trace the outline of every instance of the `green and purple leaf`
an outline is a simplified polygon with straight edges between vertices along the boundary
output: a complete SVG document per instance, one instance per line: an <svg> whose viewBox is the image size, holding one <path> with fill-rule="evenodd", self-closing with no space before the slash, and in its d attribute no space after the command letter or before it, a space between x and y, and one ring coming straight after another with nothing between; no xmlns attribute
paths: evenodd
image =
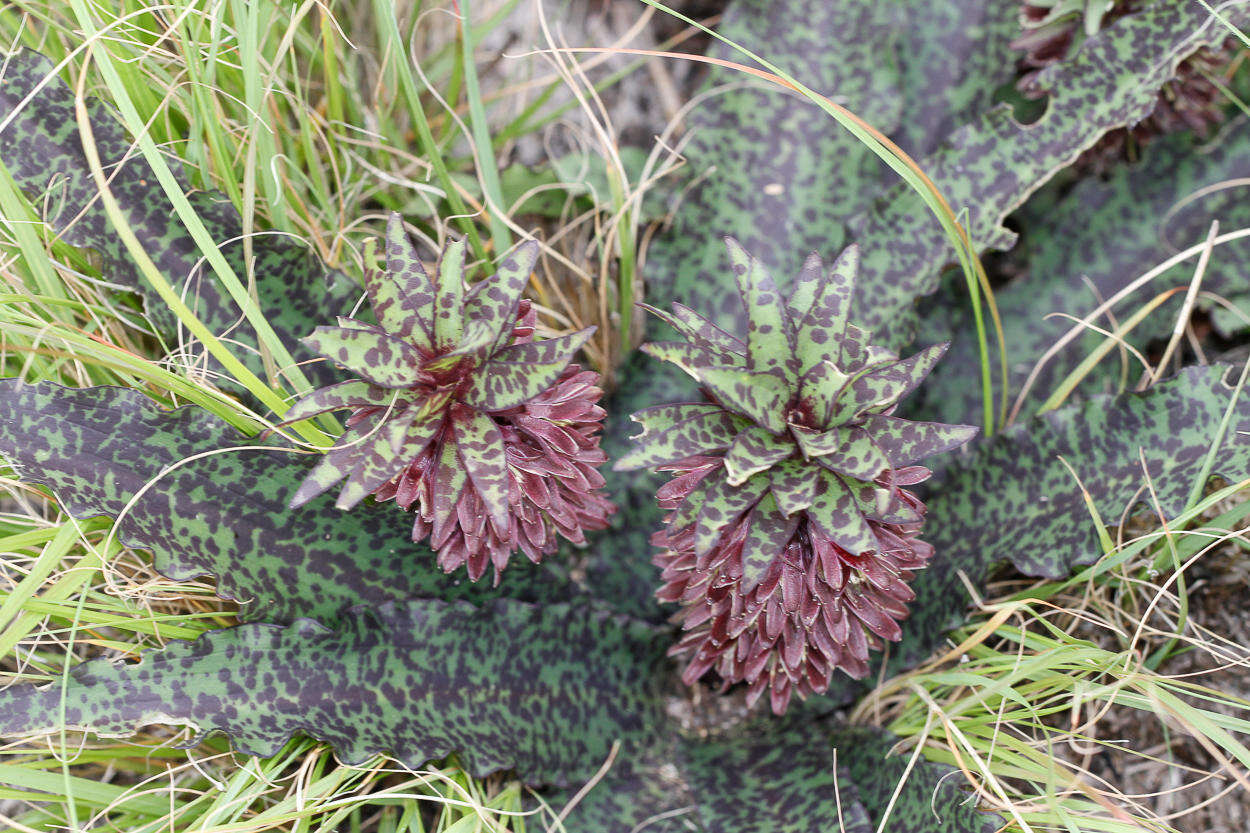
<svg viewBox="0 0 1250 833"><path fill-rule="evenodd" d="M574 356L596 330L593 326L578 332L552 339L516 344L499 351L474 375L470 389L465 393L464 402L485 411L497 411L515 407L533 398L554 384L567 367Z"/></svg>
<svg viewBox="0 0 1250 833"><path fill-rule="evenodd" d="M464 328L464 276L466 240L451 240L440 255L437 271L437 280L433 302L434 348L439 351L452 350L460 344Z"/></svg>
<svg viewBox="0 0 1250 833"><path fill-rule="evenodd" d="M664 641L650 628L594 608L564 604L531 605L503 599L482 607L423 599L350 612L332 629L303 619L286 626L255 624L210 632L191 642L175 641L163 650L146 652L138 664L112 664L103 658L76 666L65 685L11 687L0 695L0 735L32 734L71 726L107 735L128 735L150 723L191 724L203 734L226 733L241 753L275 755L290 737L300 731L332 744L343 763L359 764L384 751L413 769L453 753L476 776L514 769L526 782L564 784L588 780L619 740L635 744L653 739L660 709L656 688Z"/></svg>
<svg viewBox="0 0 1250 833"><path fill-rule="evenodd" d="M687 831L797 833L875 833L883 823L889 833L992 833L1003 824L998 816L981 811L950 767L921 760L909 769L909 753L886 756L897 739L880 729L834 725L831 721L758 720L703 738L678 737L666 744L619 757L603 779L571 807L563 828L570 833L680 833ZM558 812L573 791L547 798ZM886 807L901 782L902 788L887 817Z"/></svg>
<svg viewBox="0 0 1250 833"><path fill-rule="evenodd" d="M1016 238L1001 222L1040 186L1111 130L1138 122L1154 108L1160 88L1171 78L1178 63L1198 48L1224 41L1229 32L1203 4L1179 0L1161 0L1118 20L1086 40L1073 59L1048 67L1040 79L1048 94L1046 112L1030 125L1017 122L1008 104L989 110L979 120L953 132L943 146L919 163L956 211L968 208L967 230L976 249L1007 249ZM863 252L854 320L899 346L910 337L914 300L937 290L942 267L955 259L950 242L918 194L901 184L875 209L851 224ZM1250 9L1236 3L1221 13L1228 24L1236 26L1250 20Z"/></svg>
<svg viewBox="0 0 1250 833"><path fill-rule="evenodd" d="M1200 142L1186 134L1158 138L1144 146L1140 159L1115 168L1103 176L1054 183L1035 195L1013 218L1021 230L1020 242L1007 256L1002 271L1019 277L994 292L1005 335L1010 396L1014 399L1040 359L1076 323L1069 317L1082 318L1176 252L1204 243L1214 219L1223 233L1250 226L1250 205L1244 184L1250 177L1250 121L1237 119L1225 126L1214 140ZM971 317L965 310L944 306L925 311L922 338L952 338L952 349L925 385L911 414L944 421L971 421L980 417L980 394L965 383L980 365ZM1222 296L1248 312L1246 274L1250 269L1250 240L1242 239L1216 245L1203 273L1197 307L1210 309L1212 325L1229 335L1246 324L1209 297ZM1040 367L1021 412L1029 416L1105 337L1086 330ZM1159 292L1186 285L1194 278L1197 256L1170 268L1111 310L1119 322ZM1179 293L1136 326L1124 340L1144 350L1152 340L1169 337L1184 298ZM1082 396L1117 392L1121 384L1121 362L1117 350L1085 378L1075 392ZM1107 330L1116 328L1104 314L1092 323Z"/></svg>
<svg viewBox="0 0 1250 833"><path fill-rule="evenodd" d="M24 481L46 485L69 514L78 519L125 513L117 528L122 543L152 552L155 568L176 581L215 575L220 596L239 600L243 619L287 622L302 616L331 622L353 607L414 598L466 599L477 602L503 596L527 600L568 598L577 591L549 565L508 571L497 588L460 581L439 571L429 547L411 542L412 516L391 505L362 504L349 513L336 511L328 495L288 510L287 499L323 455L297 454L279 447L245 450L239 447L275 445L239 437L229 426L195 406L163 412L137 392L108 387L73 390L49 384L26 385L15 379L0 380L0 451Z"/></svg>
<svg viewBox="0 0 1250 833"><path fill-rule="evenodd" d="M746 313L747 323L748 365L750 370L759 373L771 373L788 379L794 375L789 361L794 349L794 328L786 306L775 283L762 263L743 249L739 243L731 238L726 238L730 266Z"/></svg>
<svg viewBox="0 0 1250 833"><path fill-rule="evenodd" d="M841 547L854 554L877 551L880 547L878 540L858 507L855 497L839 477L831 471L822 472L821 484L808 509L808 518L822 534L833 540Z"/></svg>
<svg viewBox="0 0 1250 833"><path fill-rule="evenodd" d="M724 463L729 484L735 486L740 485L753 475L764 471L797 452L797 447L790 438L777 436L759 426L751 426L738 433L724 457Z"/></svg>
<svg viewBox="0 0 1250 833"><path fill-rule="evenodd" d="M465 301L464 311L466 326L475 325L484 329L496 349L505 346L512 331L520 299L538 258L539 248L537 241L527 241L504 257L498 265L494 275L474 285Z"/></svg>
<svg viewBox="0 0 1250 833"><path fill-rule="evenodd" d="M828 273L823 273L823 267L817 255L813 254L814 261L804 265L804 272L810 268L820 271L815 282L801 272L790 302L792 313L799 322L796 329L796 355L799 360L798 373L803 374L824 361L837 367L841 351L841 342L847 326L858 263L858 247L851 245L841 252Z"/></svg>
<svg viewBox="0 0 1250 833"><path fill-rule="evenodd" d="M457 450L471 481L496 529L502 532L508 529L510 516L509 507L510 483L502 434L494 420L480 411L459 406L452 411L452 422Z"/></svg>
<svg viewBox="0 0 1250 833"><path fill-rule="evenodd" d="M320 326L302 340L310 348L375 385L386 388L405 388L415 385L422 377L420 366L421 356L415 348L398 338L370 330Z"/></svg>
<svg viewBox="0 0 1250 833"><path fill-rule="evenodd" d="M312 417L326 412L355 407L373 406L386 407L398 401L400 394L397 390L381 387L362 380L350 380L318 389L294 403L283 415L283 423L290 423Z"/></svg>
<svg viewBox="0 0 1250 833"><path fill-rule="evenodd" d="M946 452L962 446L974 438L980 430L975 426L914 422L891 416L871 415L863 422L863 428L888 460L890 465L896 468L910 465L928 457Z"/></svg>
<svg viewBox="0 0 1250 833"><path fill-rule="evenodd" d="M431 348L433 344L433 324L434 288L424 268L417 250L406 233L401 215L393 211L388 217L386 240L386 271L369 270L365 277L365 286L376 318L383 329L397 337L409 339L422 348Z"/></svg>
<svg viewBox="0 0 1250 833"><path fill-rule="evenodd" d="M1223 380L1231 368L1216 366L1189 369L1143 393L1131 393L1049 413L1003 431L956 461L932 491L925 537L946 556L963 562L977 553L989 564L1010 560L1022 573L1058 578L1075 566L1090 563L1098 557L1097 532L1081 490L1087 490L1105 523L1115 523L1137 504L1151 502L1148 481L1164 515L1172 518L1181 511L1208 454L1214 463L1211 473L1235 482L1250 477L1250 390L1233 402L1233 389ZM1222 444L1212 451L1220 421L1231 406L1233 418Z"/></svg>
<svg viewBox="0 0 1250 833"><path fill-rule="evenodd" d="M748 524L748 531L742 547L742 574L740 587L744 595L750 593L761 581L772 563L781 553L785 545L796 530L800 520L799 516L789 516L781 511L773 494L767 494L752 508Z"/></svg>
<svg viewBox="0 0 1250 833"><path fill-rule="evenodd" d="M771 493L777 502L778 508L786 515L791 515L808 508L820 487L822 475L819 468L797 459L787 459L778 463L770 469Z"/></svg>
<svg viewBox="0 0 1250 833"><path fill-rule="evenodd" d="M731 485L727 479L717 479L709 483L707 490L699 506L694 536L696 555L703 555L713 548L723 533L764 495L770 485L767 476L757 476L740 485Z"/></svg>
<svg viewBox="0 0 1250 833"><path fill-rule="evenodd" d="M726 409L745 416L776 434L781 434L786 430L785 407L790 397L789 385L780 377L769 372L755 372L729 367L699 367L697 378Z"/></svg>
<svg viewBox="0 0 1250 833"><path fill-rule="evenodd" d="M618 458L613 467L618 471L638 470L676 462L696 455L723 450L730 446L738 432L733 417L714 404L691 403L686 405L660 406L635 413L631 418L643 425L643 431L633 439L634 445L626 454ZM676 420L677 415L690 414L684 419Z"/></svg>

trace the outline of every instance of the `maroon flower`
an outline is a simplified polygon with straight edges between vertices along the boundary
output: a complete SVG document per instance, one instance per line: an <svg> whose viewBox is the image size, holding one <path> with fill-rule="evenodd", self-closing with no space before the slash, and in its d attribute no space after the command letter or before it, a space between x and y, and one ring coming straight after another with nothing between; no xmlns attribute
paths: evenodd
<svg viewBox="0 0 1250 833"><path fill-rule="evenodd" d="M883 548L867 555L848 552L803 518L785 541L778 541L778 552L758 584L744 593L742 552L753 514L746 513L724 532L714 549L702 556L695 555L694 524L663 529L654 534L651 542L664 550L654 557L665 585L656 594L661 600L683 605L676 617L685 633L668 653L688 660L682 678L689 685L713 670L724 687L740 682L748 684L748 705L769 689L772 711L782 715L794 693L801 697L825 691L836 668L859 680L868 674L868 652L902 636L899 626L914 595L908 585L915 571L927 565L933 547L917 539L923 520L904 524L869 521ZM718 457L696 457L662 469L677 473L656 495L663 509L677 510L702 479L723 465ZM895 470L893 487L916 484L929 475L921 466ZM898 488L899 499L922 520L925 507L916 497Z"/></svg>
<svg viewBox="0 0 1250 833"><path fill-rule="evenodd" d="M536 315L529 302L520 297L537 257L537 247L529 243L501 262L498 274L465 290L463 278L464 243L453 243L443 255L434 283L427 275L396 214L388 226L386 272L366 275L366 287L378 324L340 318L340 328L321 327L306 341L361 378L318 390L294 405L284 417L289 421L337 409L352 409L347 430L302 483L291 505L304 503L347 478L335 505L346 510L369 494L407 509L417 504L412 540L430 539L441 567L449 572L463 565L475 582L493 565L497 581L513 550L520 549L534 562L555 551L560 538L583 544L585 531L605 528L613 507L599 491L605 483L597 469L605 460L598 437L604 415L597 375L569 362L594 329L546 341L534 341Z"/></svg>

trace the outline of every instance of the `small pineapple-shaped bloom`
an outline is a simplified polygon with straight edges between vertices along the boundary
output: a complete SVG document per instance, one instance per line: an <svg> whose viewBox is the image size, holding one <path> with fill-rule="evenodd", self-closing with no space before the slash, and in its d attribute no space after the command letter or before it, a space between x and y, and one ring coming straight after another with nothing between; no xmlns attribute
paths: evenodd
<svg viewBox="0 0 1250 833"><path fill-rule="evenodd" d="M745 681L752 703L768 690L773 711L783 713L791 697L825 691L837 669L858 678L868 673L869 651L901 637L899 625L913 596L907 582L930 559L932 548L918 539L925 512L922 502L903 488L924 481L929 471L914 464L920 459L959 446L975 435L976 428L909 421L891 415L900 399L920 383L944 353L947 345L934 346L904 360L869 342L865 334L847 321L858 254L852 246L827 273L817 256L809 257L787 301L783 300L767 271L733 240L726 242L748 322L747 340L741 341L680 304L671 313L651 309L686 339L643 346L651 355L675 363L701 383L709 401L652 407L632 415L644 427L633 450L616 464L620 469L654 468L674 473L656 496L666 512L666 526L653 536L664 583L657 597L682 606L677 615L685 633L670 653L687 659L684 678L690 684L713 670L724 685Z"/></svg>
<svg viewBox="0 0 1250 833"><path fill-rule="evenodd" d="M1205 137L1224 120L1228 98L1211 79L1225 76L1236 54L1235 42L1231 37L1219 46L1200 48L1178 65L1174 76L1160 91L1154 110L1137 125L1112 131L1082 155L1078 164L1097 170L1108 167L1124 155L1127 148L1145 143L1156 136L1188 129ZM1085 40L1118 19L1141 10L1148 5L1144 0L1026 0L1022 3L1020 16L1023 33L1012 42L1012 47L1024 53L1020 62L1025 71L1018 84L1020 91L1029 98L1039 98L1046 94L1044 69L1073 55Z"/></svg>
<svg viewBox="0 0 1250 833"><path fill-rule="evenodd" d="M537 258L537 244L527 243L503 260L497 274L464 289L464 241L450 243L440 258L435 282L428 277L397 213L388 222L385 271L366 274L366 289L377 324L341 318L338 327L320 327L306 340L314 349L361 378L319 389L293 405L283 417L289 422L332 410L351 409L346 431L307 476L290 503L299 506L346 478L335 505L346 510L370 494L415 510L414 542L429 537L443 569L450 572L463 565L475 582L493 565L497 577L516 548L535 562L555 550L561 537L582 544L585 531L605 528L613 507L600 492L605 482L597 469L607 459L598 444L603 412L597 374L569 363L595 328L549 340L534 341L536 315L530 303L520 297Z"/></svg>

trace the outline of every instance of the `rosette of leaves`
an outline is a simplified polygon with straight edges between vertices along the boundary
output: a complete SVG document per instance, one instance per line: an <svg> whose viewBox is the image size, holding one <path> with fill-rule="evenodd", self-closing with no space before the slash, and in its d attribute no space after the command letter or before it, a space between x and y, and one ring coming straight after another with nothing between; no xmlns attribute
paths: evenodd
<svg viewBox="0 0 1250 833"><path fill-rule="evenodd" d="M907 421L892 415L900 400L926 377L947 348L937 344L904 360L875 344L848 320L858 252L848 247L828 272L817 255L810 256L786 300L762 264L729 238L729 260L748 323L745 343L678 303L672 313L651 310L684 336L685 342L649 343L642 348L652 356L678 365L701 385L709 400L648 408L632 415L643 427L635 449L617 463L617 468L657 467L675 474L657 495L667 513L665 528L653 537L664 582L659 599L682 604L683 637L670 652L688 658L683 679L689 685L714 669L724 685L745 681L752 704L768 689L773 712L783 713L792 697L824 692L838 669L858 679L868 675L869 650L902 637L899 624L914 596L907 583L929 560L933 548L918 539L925 506L902 487L923 482L929 471L915 464L925 457L958 447L976 435L976 427Z"/></svg>
<svg viewBox="0 0 1250 833"><path fill-rule="evenodd" d="M536 312L521 295L537 259L537 243L529 242L501 261L496 274L464 290L465 243L452 241L442 254L432 282L396 213L388 221L385 270L366 273L365 286L377 323L341 318L337 327L320 327L304 342L359 378L318 389L296 403L284 416L288 422L347 407L352 410L345 432L300 485L290 503L297 508L345 479L335 506L349 510L369 494L407 509L417 504L412 541L430 538L441 568L450 572L463 565L474 582L492 565L497 577L517 548L535 563L556 549L560 537L582 545L585 531L604 528L613 505L599 492L605 483L597 469L606 459L597 439L603 418L597 374L569 362L596 328L546 340L534 340Z"/></svg>

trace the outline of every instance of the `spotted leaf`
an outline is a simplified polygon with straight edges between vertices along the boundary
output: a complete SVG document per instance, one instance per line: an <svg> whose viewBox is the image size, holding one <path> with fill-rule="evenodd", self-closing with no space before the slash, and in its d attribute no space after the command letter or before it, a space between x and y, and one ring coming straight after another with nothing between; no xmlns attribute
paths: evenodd
<svg viewBox="0 0 1250 833"><path fill-rule="evenodd" d="M861 417L865 414L885 412L918 386L927 376L946 352L948 344L939 344L921 351L906 359L869 370L851 381L848 391L840 394L836 409L835 419L839 421Z"/></svg>
<svg viewBox="0 0 1250 833"><path fill-rule="evenodd" d="M969 442L980 430L974 426L914 422L890 416L871 415L865 419L863 427L874 443L884 454L890 465L897 468L913 464L925 458L957 448Z"/></svg>
<svg viewBox="0 0 1250 833"><path fill-rule="evenodd" d="M724 458L724 463L728 477L729 484L735 486L740 485L753 475L762 472L795 453L797 449L794 443L787 438L778 437L760 426L753 426L738 433Z"/></svg>
<svg viewBox="0 0 1250 833"><path fill-rule="evenodd" d="M767 494L752 508L748 522L747 532L742 549L742 566L741 589L744 594L749 593L758 585L774 560L780 555L782 548L794 533L800 521L800 517L782 512L773 494Z"/></svg>
<svg viewBox="0 0 1250 833"><path fill-rule="evenodd" d="M102 658L76 667L65 685L9 687L0 697L0 734L26 734L66 727L87 729L106 735L127 735L150 723L186 723L206 734L225 732L240 752L265 756L276 754L293 734L302 730L331 744L344 764L359 764L384 751L411 768L454 753L475 776L513 769L530 783L567 783L588 780L618 741L636 742L653 737L659 711L654 682L663 644L651 629L592 608L562 604L535 606L507 600L478 609L466 604L422 600L352 611L333 630L305 619L284 627L257 623L210 632L191 642L175 641L163 650L146 652L138 664L112 664Z"/></svg>
<svg viewBox="0 0 1250 833"><path fill-rule="evenodd" d="M510 334L520 299L538 258L539 249L537 241L527 241L503 258L497 267L495 275L475 285L473 293L465 300L464 313L467 327L476 326L484 333L483 340L497 347L502 347Z"/></svg>
<svg viewBox="0 0 1250 833"><path fill-rule="evenodd" d="M789 398L790 391L785 381L772 373L752 372L735 368L710 367L699 369L697 378L716 398L728 410L744 415L778 435L786 429L784 407Z"/></svg>
<svg viewBox="0 0 1250 833"><path fill-rule="evenodd" d="M735 364L735 357L741 357L744 363L747 349L746 344L726 332L684 305L675 303L670 312L645 304L639 306L669 325L683 337L705 349L723 354L724 360L715 363L728 365Z"/></svg>
<svg viewBox="0 0 1250 833"><path fill-rule="evenodd" d="M875 536L858 507L855 497L839 477L832 472L822 472L821 487L816 493L808 510L808 517L822 532L848 551L855 554L877 551L880 546Z"/></svg>
<svg viewBox="0 0 1250 833"><path fill-rule="evenodd" d="M137 266L109 218L81 142L74 90L55 75L53 62L34 52L18 51L5 57L0 75L0 159L18 187L36 207L36 216L46 221L49 237L97 252L103 279L137 293L143 299L146 315L165 342L202 355L204 349L189 339L178 318ZM228 196L192 187L181 160L166 155L166 163L219 252L241 283L252 286L262 316L311 381L320 385L342 380L343 373L328 363L314 361L317 355L298 340L315 326L350 311L359 296L359 285L342 272L326 268L296 236L256 229L245 239L242 219ZM218 279L197 242L186 229L157 178L112 107L88 95L85 105L95 149L124 220L161 273L209 331L240 346L234 353L253 373L267 377L256 331ZM238 393L214 358L207 358L208 369L222 373L220 383Z"/></svg>
<svg viewBox="0 0 1250 833"><path fill-rule="evenodd" d="M820 487L821 477L820 469L814 466L808 465L797 459L786 459L776 464L769 471L772 495L776 499L778 507L784 514L791 515L807 508Z"/></svg>
<svg viewBox="0 0 1250 833"><path fill-rule="evenodd" d="M563 824L568 833L677 833L687 830L799 833L834 831L841 833L874 833L879 829L900 833L993 833L1002 826L1001 817L979 810L955 769L921 759L912 765L909 751L890 753L898 739L881 729L838 725L828 720L756 720L708 737L676 737L655 746L621 754L599 783L570 803L574 790L544 796L554 810L569 806ZM740 800L745 792L754 800Z"/></svg>
<svg viewBox="0 0 1250 833"><path fill-rule="evenodd" d="M747 316L748 367L754 372L768 372L785 375L794 373L788 364L794 347L793 324L776 285L762 264L748 253L733 238L726 238L730 267L735 277Z"/></svg>
<svg viewBox="0 0 1250 833"><path fill-rule="evenodd" d="M701 503L695 529L695 544L696 554L703 555L712 548L729 525L755 504L768 489L769 481L767 477L757 476L738 486L731 485L727 479L718 479L711 482Z"/></svg>
<svg viewBox="0 0 1250 833"><path fill-rule="evenodd" d="M795 354L798 360L797 372L802 375L821 362L828 362L836 367L840 357L842 339L847 326L858 260L858 247L848 246L838 257L827 274L820 274L813 284L808 298L807 282L800 281L801 295L796 295L790 302L797 315ZM823 270L823 266L818 259L814 265L819 270Z"/></svg>
<svg viewBox="0 0 1250 833"><path fill-rule="evenodd" d="M657 422L664 428L655 428L645 410L633 415L635 420L643 424L644 431L634 438L634 447L613 465L618 471L634 470L672 463L697 455L726 449L733 442L737 429L731 416L717 406L692 405L688 406L660 406L663 410L692 415L680 421L672 421L667 417ZM654 414L657 409L649 409Z"/></svg>
<svg viewBox="0 0 1250 833"><path fill-rule="evenodd" d="M487 411L505 410L528 401L554 384L576 353L593 333L595 328L591 327L575 333L553 339L516 344L497 352L472 379L471 385L464 395L464 401L471 406Z"/></svg>
<svg viewBox="0 0 1250 833"><path fill-rule="evenodd" d="M317 390L294 403L283 415L284 422L293 422L331 411L354 407L369 406L386 407L397 401L398 395L396 390L381 387L362 380L354 380L331 385Z"/></svg>
<svg viewBox="0 0 1250 833"><path fill-rule="evenodd" d="M509 521L509 481L503 438L496 423L488 416L478 411L463 407L452 410L452 418L457 450L475 489L479 494L493 524L500 530L507 530Z"/></svg>
<svg viewBox="0 0 1250 833"><path fill-rule="evenodd" d="M365 284L374 313L380 326L397 337L408 338L421 347L430 348L433 343L434 288L426 272L415 247L406 234L401 216L393 211L388 218L386 241L386 272L380 273L371 271L366 273Z"/></svg>
<svg viewBox="0 0 1250 833"><path fill-rule="evenodd" d="M397 338L368 330L321 326L315 329L312 335L305 337L304 342L316 351L375 385L386 388L410 387L421 379L420 367L421 357L417 350Z"/></svg>
<svg viewBox="0 0 1250 833"><path fill-rule="evenodd" d="M137 392L108 387L77 390L0 379L0 451L23 480L47 486L70 516L82 519L125 512L117 528L121 542L152 553L155 569L176 581L215 575L218 594L240 600L240 617L249 621L288 622L303 616L331 622L353 607L421 597L482 601L505 595L530 600L569 598L574 589L549 565L507 571L498 587L452 581L436 566L433 552L411 540L412 517L390 505L362 504L346 514L335 510L328 495L291 510L286 501L324 455L300 454L277 446L274 439L263 441L241 437L217 418L194 405L163 412Z"/></svg>
<svg viewBox="0 0 1250 833"><path fill-rule="evenodd" d="M437 283L433 305L433 332L435 348L441 351L453 349L460 343L464 326L464 308L463 301L466 240L452 240L441 254L437 271Z"/></svg>
<svg viewBox="0 0 1250 833"><path fill-rule="evenodd" d="M746 359L736 354L726 353L696 344L677 342L652 342L642 345L641 350L654 358L674 364L693 377L698 378L699 369L703 367L720 366L746 368Z"/></svg>

